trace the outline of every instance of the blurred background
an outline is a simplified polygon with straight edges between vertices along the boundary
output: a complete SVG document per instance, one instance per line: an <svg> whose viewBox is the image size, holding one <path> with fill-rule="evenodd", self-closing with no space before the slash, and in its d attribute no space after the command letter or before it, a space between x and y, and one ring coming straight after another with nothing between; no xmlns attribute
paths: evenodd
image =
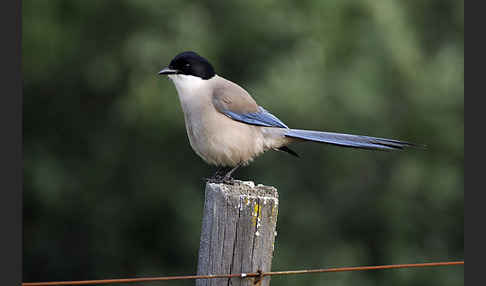
<svg viewBox="0 0 486 286"><path fill-rule="evenodd" d="M219 75L233 80L249 91L256 100L291 127L358 134L405 140L428 145L427 151L387 152L364 151L310 143L291 146L301 155L299 159L280 152L269 152L237 172L235 177L277 187L281 196L273 268L279 270L460 260L464 259L464 2L451 0L403 1L290 1L286 0L234 1L43 1L23 0L22 26L24 197L23 222L23 281L76 280L188 274L196 273L205 178L216 170L204 163L190 148L176 91L169 79L156 75L179 51L194 50L210 60ZM463 266L438 268L393 270L278 277L272 278L272 285L463 285ZM167 285L194 285L193 280L167 283Z"/></svg>

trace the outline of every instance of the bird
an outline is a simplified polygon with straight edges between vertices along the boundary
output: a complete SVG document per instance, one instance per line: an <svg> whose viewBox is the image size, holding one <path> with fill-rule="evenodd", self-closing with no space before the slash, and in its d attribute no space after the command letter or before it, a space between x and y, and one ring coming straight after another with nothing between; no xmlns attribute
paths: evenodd
<svg viewBox="0 0 486 286"><path fill-rule="evenodd" d="M184 116L186 130L190 145L197 155L207 163L217 167L215 174L207 180L230 182L234 180L232 175L239 167L247 165L257 157L269 150L282 151L298 157L297 153L288 147L289 144L299 142L316 142L351 148L374 150L401 150L418 145L406 141L340 133L290 128L281 120L261 106L257 104L253 97L241 86L217 74L212 64L205 58L193 51L185 51L176 55L158 74L167 76L175 86Z"/></svg>

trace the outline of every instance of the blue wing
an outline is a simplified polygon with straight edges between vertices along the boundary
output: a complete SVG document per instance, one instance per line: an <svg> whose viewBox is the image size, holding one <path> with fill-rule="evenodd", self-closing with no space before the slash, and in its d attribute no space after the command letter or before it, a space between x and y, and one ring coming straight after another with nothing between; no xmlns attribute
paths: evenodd
<svg viewBox="0 0 486 286"><path fill-rule="evenodd" d="M235 120L249 124L261 126L272 127L289 128L282 121L272 114L267 111L263 107L259 106L257 112L245 113L242 114L228 110L222 110L223 113L229 117Z"/></svg>

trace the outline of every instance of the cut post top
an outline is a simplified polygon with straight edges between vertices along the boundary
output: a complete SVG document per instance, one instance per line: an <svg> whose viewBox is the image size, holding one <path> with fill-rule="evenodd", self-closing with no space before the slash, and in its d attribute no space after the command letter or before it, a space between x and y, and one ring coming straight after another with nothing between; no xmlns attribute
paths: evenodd
<svg viewBox="0 0 486 286"><path fill-rule="evenodd" d="M214 189L219 188L226 196L243 196L263 198L274 199L278 199L278 193L276 188L271 186L267 186L262 184L255 185L254 181L248 181L234 180L233 184L217 183L208 182L207 187Z"/></svg>

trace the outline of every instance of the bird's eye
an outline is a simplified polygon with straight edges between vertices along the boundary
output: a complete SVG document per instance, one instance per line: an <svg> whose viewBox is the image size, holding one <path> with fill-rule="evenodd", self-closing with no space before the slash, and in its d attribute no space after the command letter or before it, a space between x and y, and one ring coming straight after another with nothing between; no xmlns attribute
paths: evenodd
<svg viewBox="0 0 486 286"><path fill-rule="evenodd" d="M190 67L191 66L188 62L187 64L186 62L185 67Z"/></svg>

